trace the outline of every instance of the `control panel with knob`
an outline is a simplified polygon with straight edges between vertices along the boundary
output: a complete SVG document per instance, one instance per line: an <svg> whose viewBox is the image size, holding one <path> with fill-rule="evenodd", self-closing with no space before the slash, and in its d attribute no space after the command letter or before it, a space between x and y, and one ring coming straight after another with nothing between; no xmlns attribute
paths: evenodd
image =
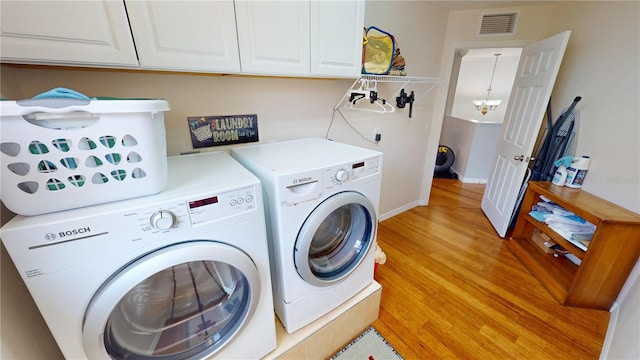
<svg viewBox="0 0 640 360"><path fill-rule="evenodd" d="M344 182L348 180L349 178L349 174L345 169L341 169L337 171L335 175L335 179L340 182Z"/></svg>
<svg viewBox="0 0 640 360"><path fill-rule="evenodd" d="M176 224L176 217L174 213L170 211L164 210L160 210L155 212L151 215L150 221L150 225L155 229L160 230L168 230Z"/></svg>

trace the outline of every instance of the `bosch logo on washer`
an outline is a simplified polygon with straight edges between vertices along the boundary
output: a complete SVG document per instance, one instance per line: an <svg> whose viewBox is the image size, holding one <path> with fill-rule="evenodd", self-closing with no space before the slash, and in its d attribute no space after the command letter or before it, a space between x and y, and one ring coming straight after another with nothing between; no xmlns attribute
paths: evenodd
<svg viewBox="0 0 640 360"><path fill-rule="evenodd" d="M85 228L80 228L64 231L58 233L58 236L61 238L70 236L79 235L91 232L91 231L90 227L83 227Z"/></svg>
<svg viewBox="0 0 640 360"><path fill-rule="evenodd" d="M302 178L294 179L293 182L294 185L307 183L312 181L314 179L311 177L304 177Z"/></svg>
<svg viewBox="0 0 640 360"><path fill-rule="evenodd" d="M91 232L91 228L87 226L88 227L84 227L68 230L60 231L56 234L57 233L48 233L44 235L44 239L48 241L54 241L58 238L63 238L73 236L86 234Z"/></svg>

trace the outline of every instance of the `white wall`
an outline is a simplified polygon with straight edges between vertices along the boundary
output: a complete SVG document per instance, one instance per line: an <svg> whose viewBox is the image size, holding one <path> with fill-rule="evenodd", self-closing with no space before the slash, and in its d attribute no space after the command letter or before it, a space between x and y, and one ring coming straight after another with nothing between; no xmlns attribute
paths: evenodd
<svg viewBox="0 0 640 360"><path fill-rule="evenodd" d="M521 48L509 49L494 48L488 50L470 49L466 55L462 58L451 115L458 118L471 119L481 122L503 122L509 98L519 62ZM491 88L490 100L502 100L498 108L483 115L474 107L472 100L483 100L487 97L486 91L489 85L494 66L496 66L495 74ZM497 66L493 55L495 53L505 53L498 57Z"/></svg>
<svg viewBox="0 0 640 360"><path fill-rule="evenodd" d="M451 116L445 116L441 132L440 143L450 147L455 155L455 160L451 170L457 174L461 182L466 183L487 183L491 168L496 152L496 147L501 131L502 123L481 122L474 120L463 119Z"/></svg>

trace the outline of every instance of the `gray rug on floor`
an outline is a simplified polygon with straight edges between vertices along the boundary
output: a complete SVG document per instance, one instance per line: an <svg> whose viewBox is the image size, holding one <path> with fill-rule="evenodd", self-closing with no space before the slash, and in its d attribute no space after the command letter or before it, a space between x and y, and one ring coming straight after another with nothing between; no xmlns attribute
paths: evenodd
<svg viewBox="0 0 640 360"><path fill-rule="evenodd" d="M402 356L389 344L383 336L379 334L375 328L371 326L361 334L334 355L330 360L399 360L403 360Z"/></svg>

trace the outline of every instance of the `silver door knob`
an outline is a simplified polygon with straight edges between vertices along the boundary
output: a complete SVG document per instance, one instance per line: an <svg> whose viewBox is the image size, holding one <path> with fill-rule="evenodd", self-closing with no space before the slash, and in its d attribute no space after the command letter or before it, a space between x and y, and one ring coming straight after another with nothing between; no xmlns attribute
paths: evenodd
<svg viewBox="0 0 640 360"><path fill-rule="evenodd" d="M533 157L527 157L526 161L528 162L533 161L535 161L535 157L531 156Z"/></svg>
<svg viewBox="0 0 640 360"><path fill-rule="evenodd" d="M523 161L524 157L524 155L516 155L515 157L514 155L514 160L519 161Z"/></svg>

